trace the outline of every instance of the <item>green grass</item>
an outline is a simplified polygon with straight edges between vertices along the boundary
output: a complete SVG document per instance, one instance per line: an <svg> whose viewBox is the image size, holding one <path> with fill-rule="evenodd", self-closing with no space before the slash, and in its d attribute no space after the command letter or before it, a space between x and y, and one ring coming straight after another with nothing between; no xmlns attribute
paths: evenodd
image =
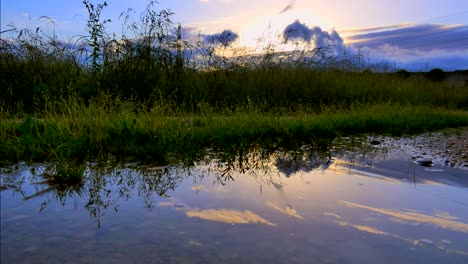
<svg viewBox="0 0 468 264"><path fill-rule="evenodd" d="M161 107L137 111L130 105L107 109L99 105L84 106L77 102L64 102L60 110L45 113L40 119L29 116L23 120L1 118L0 160L14 162L21 160L33 161L64 160L79 162L113 155L131 157L146 161L169 162L182 159L197 159L205 148L212 148L224 151L242 151L254 148L273 150L280 148L291 149L297 148L303 144L317 144L329 141L340 135L353 135L370 132L384 134L400 135L406 133L414 133L451 127L468 126L468 114L464 111L449 110L440 108L389 103L383 104L355 104L342 109L335 107L325 107L318 113L297 112L267 113L251 106L223 113L168 113L167 108Z"/></svg>

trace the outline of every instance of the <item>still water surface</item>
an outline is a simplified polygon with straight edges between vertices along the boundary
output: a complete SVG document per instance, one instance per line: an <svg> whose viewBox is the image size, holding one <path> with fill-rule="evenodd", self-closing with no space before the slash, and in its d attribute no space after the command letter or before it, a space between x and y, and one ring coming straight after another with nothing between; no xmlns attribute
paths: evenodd
<svg viewBox="0 0 468 264"><path fill-rule="evenodd" d="M312 155L275 154L263 159L260 154L251 153L241 159L227 161L210 157L189 167L181 166L151 167L131 163L108 166L90 164L84 185L66 188L47 184L41 175L47 172L46 165L40 164L2 170L1 211L1 263L304 263L468 263L468 186L463 179L468 179L468 169L439 166L426 168L404 159L373 159L372 163L340 158L322 159Z"/></svg>

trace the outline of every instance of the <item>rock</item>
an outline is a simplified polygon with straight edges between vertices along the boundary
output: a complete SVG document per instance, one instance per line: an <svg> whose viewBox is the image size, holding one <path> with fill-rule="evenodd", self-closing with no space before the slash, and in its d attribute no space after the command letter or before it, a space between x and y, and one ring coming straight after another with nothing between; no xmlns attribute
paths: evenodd
<svg viewBox="0 0 468 264"><path fill-rule="evenodd" d="M377 140L373 140L369 142L371 143L369 144L374 145L379 145L383 142Z"/></svg>
<svg viewBox="0 0 468 264"><path fill-rule="evenodd" d="M310 149L308 145L303 145L299 148L303 151L306 151Z"/></svg>
<svg viewBox="0 0 468 264"><path fill-rule="evenodd" d="M419 166L420 165L426 167L431 167L433 164L432 160L425 158L421 158L423 159L417 159L416 162Z"/></svg>

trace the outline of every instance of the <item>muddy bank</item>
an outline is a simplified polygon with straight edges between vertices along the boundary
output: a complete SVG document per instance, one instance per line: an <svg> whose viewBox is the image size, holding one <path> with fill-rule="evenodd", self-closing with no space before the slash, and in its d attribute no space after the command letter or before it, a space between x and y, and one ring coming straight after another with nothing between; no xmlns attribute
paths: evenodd
<svg viewBox="0 0 468 264"><path fill-rule="evenodd" d="M464 128L451 129L411 136L396 137L370 136L358 143L360 151L349 152L338 159L334 162L336 166L347 168L349 173L356 173L364 176L377 178L381 177L394 179L399 181L417 184L446 185L456 186L468 189L468 128ZM335 155L336 159L340 156Z"/></svg>
<svg viewBox="0 0 468 264"><path fill-rule="evenodd" d="M386 159L410 159L422 165L432 166L436 165L440 166L457 168L468 169L468 127L452 129L412 136L405 136L397 138L377 136L378 137L369 137L368 141L374 144L377 148L386 149L387 151Z"/></svg>

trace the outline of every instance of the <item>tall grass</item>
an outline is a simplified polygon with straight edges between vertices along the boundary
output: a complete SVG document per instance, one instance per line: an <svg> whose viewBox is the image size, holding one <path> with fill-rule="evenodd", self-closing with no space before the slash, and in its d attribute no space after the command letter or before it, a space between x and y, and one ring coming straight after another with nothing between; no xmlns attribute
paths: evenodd
<svg viewBox="0 0 468 264"><path fill-rule="evenodd" d="M171 21L172 12L168 10L156 11L152 0L138 21L131 23L131 14L122 14L124 30L118 40L105 30L106 19L101 18L101 12L108 3L94 5L88 1L83 1L89 13L88 36L81 36L75 40L60 41L55 34L39 30L19 30L17 34L0 40L0 99L3 111L35 113L43 111L51 101L66 99L79 99L86 103L103 93L129 100L143 102L150 107L156 104L171 102L183 111L193 111L201 103L220 109L234 109L249 102L270 109L280 107L319 110L322 104L345 106L355 102L366 103L384 103L388 102L430 105L440 107L466 108L468 104L468 89L451 86L447 83L435 83L428 80L409 80L396 74L382 74L356 71L357 67L350 67L350 60L339 63L327 47L277 53L281 60L275 58L275 48L268 47L269 52L262 56L247 56L227 57L220 55L230 43L212 44L201 41L190 43L182 38L182 28Z"/></svg>

